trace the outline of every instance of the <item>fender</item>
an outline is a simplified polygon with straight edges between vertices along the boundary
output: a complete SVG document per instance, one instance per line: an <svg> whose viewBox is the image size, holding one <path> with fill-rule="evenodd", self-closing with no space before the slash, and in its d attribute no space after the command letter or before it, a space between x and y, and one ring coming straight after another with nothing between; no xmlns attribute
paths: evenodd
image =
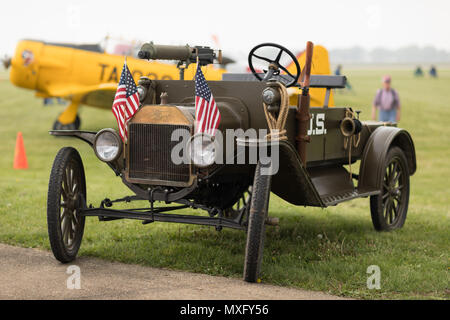
<svg viewBox="0 0 450 320"><path fill-rule="evenodd" d="M93 147L94 140L97 133L97 132L93 131L89 131L71 130L53 130L49 131L50 136L51 135L58 136L66 136L75 137L87 143L92 147Z"/></svg>
<svg viewBox="0 0 450 320"><path fill-rule="evenodd" d="M404 152L407 159L410 176L414 174L416 170L416 157L414 144L410 135L406 130L395 127L382 126L374 130L367 142L363 152L359 174L359 180L358 189L380 190L382 186L381 184L384 167L384 160L390 147L395 146L400 147Z"/></svg>
<svg viewBox="0 0 450 320"><path fill-rule="evenodd" d="M94 146L93 146L97 132L93 131L70 130L52 130L48 132L50 135L59 136L63 136L74 137L79 139L89 144L94 150ZM123 160L122 156L113 162L105 162L114 172L118 176L120 175L123 168L121 159Z"/></svg>

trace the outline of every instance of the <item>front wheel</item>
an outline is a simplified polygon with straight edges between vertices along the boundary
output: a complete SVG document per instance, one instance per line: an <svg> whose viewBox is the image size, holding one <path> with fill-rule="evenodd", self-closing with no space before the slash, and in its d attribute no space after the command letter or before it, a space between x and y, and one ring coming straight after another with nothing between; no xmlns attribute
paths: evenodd
<svg viewBox="0 0 450 320"><path fill-rule="evenodd" d="M410 186L409 185L409 173L407 160L402 149L393 146L388 152L385 160L384 169L384 173L382 179L382 186L381 193L375 196L371 196L370 201L371 214L374 227L377 231L388 231L400 228L404 225L406 219L408 207Z"/></svg>
<svg viewBox="0 0 450 320"><path fill-rule="evenodd" d="M48 231L51 248L56 259L64 263L70 262L75 259L81 244L84 230L85 221L85 217L80 215L80 209L85 205L86 195L86 190L85 175L82 161L80 156L76 149L69 147L64 147L58 153L54 161L50 176L48 192L47 207L47 213Z"/></svg>
<svg viewBox="0 0 450 320"><path fill-rule="evenodd" d="M248 282L257 282L259 277L262 260L265 234L265 221L267 216L271 185L271 180L272 176L269 174L266 175L262 174L261 170L263 166L258 162L255 172L255 176L252 191L248 224L244 269L244 280Z"/></svg>

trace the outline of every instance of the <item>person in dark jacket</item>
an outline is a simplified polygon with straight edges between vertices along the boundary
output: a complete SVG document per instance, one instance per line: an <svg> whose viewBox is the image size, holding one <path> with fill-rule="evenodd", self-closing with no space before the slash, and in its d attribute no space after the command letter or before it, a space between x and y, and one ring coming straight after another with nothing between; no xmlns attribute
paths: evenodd
<svg viewBox="0 0 450 320"><path fill-rule="evenodd" d="M339 64L336 68L335 71L335 75L339 76L342 75L342 65ZM345 85L347 89L351 91L352 89L352 87L348 81L349 80L347 80Z"/></svg>
<svg viewBox="0 0 450 320"><path fill-rule="evenodd" d="M429 72L430 76L434 78L437 78L437 70L435 66L433 65L432 65Z"/></svg>
<svg viewBox="0 0 450 320"><path fill-rule="evenodd" d="M422 77L423 75L423 71L421 67L419 66L418 65L414 73L414 75L417 77Z"/></svg>

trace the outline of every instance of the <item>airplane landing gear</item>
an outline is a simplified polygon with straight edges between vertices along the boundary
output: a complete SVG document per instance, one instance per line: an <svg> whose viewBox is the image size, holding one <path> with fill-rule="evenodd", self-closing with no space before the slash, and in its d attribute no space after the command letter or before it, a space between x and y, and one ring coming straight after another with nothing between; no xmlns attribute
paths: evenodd
<svg viewBox="0 0 450 320"><path fill-rule="evenodd" d="M80 101L79 97L77 97L72 99L71 103L66 108L58 117L55 121L53 125L53 130L78 130L80 127L80 122L81 124L80 118L78 114L79 104L80 106Z"/></svg>
<svg viewBox="0 0 450 320"><path fill-rule="evenodd" d="M80 127L81 121L79 116L77 114L75 120L75 121L71 123L66 124L62 124L58 119L56 120L55 121L53 125L53 130L78 130Z"/></svg>

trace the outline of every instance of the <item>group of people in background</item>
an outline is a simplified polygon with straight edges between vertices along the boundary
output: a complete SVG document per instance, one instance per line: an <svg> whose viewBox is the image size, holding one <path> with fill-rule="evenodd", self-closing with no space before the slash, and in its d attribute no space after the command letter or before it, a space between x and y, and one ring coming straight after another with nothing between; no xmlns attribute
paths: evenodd
<svg viewBox="0 0 450 320"><path fill-rule="evenodd" d="M372 114L372 120L376 120L377 116L377 112L380 112L378 117L379 121L390 122L399 122L401 113L400 112L400 101L399 96L396 90L391 87L391 82L392 80L390 75L385 75L382 79L382 88L378 89L376 93L375 97L373 101ZM342 66L338 65L334 73L336 75L342 75ZM346 85L346 89L352 90L352 87L347 80Z"/></svg>
<svg viewBox="0 0 450 320"><path fill-rule="evenodd" d="M378 121L398 122L400 121L401 111L399 95L396 90L391 87L391 76L385 75L383 78L383 84L382 88L378 90L373 101L372 114L372 120L375 120L376 118L377 111L379 111ZM430 77L434 78L438 78L437 72L437 68L433 65L431 65L429 72ZM419 77L423 76L423 70L419 65L414 72L415 76Z"/></svg>
<svg viewBox="0 0 450 320"><path fill-rule="evenodd" d="M392 79L390 75L385 75L382 79L382 88L378 89L375 95L372 106L372 120L376 120L378 111L378 121L397 123L400 121L401 113L401 106L398 92L391 86ZM438 78L436 66L432 65L430 66L429 75L433 78ZM417 66L414 72L415 77L420 77L424 75L424 73L421 66ZM335 75L341 75L342 71L342 66L338 65L335 71ZM351 86L347 81L346 88L352 90Z"/></svg>
<svg viewBox="0 0 450 320"><path fill-rule="evenodd" d="M433 65L431 65L429 72L430 77L435 78L439 77L438 76L437 72L437 68ZM422 66L417 66L417 67L414 72L414 74L416 77L420 77L424 76L424 73L421 67Z"/></svg>

